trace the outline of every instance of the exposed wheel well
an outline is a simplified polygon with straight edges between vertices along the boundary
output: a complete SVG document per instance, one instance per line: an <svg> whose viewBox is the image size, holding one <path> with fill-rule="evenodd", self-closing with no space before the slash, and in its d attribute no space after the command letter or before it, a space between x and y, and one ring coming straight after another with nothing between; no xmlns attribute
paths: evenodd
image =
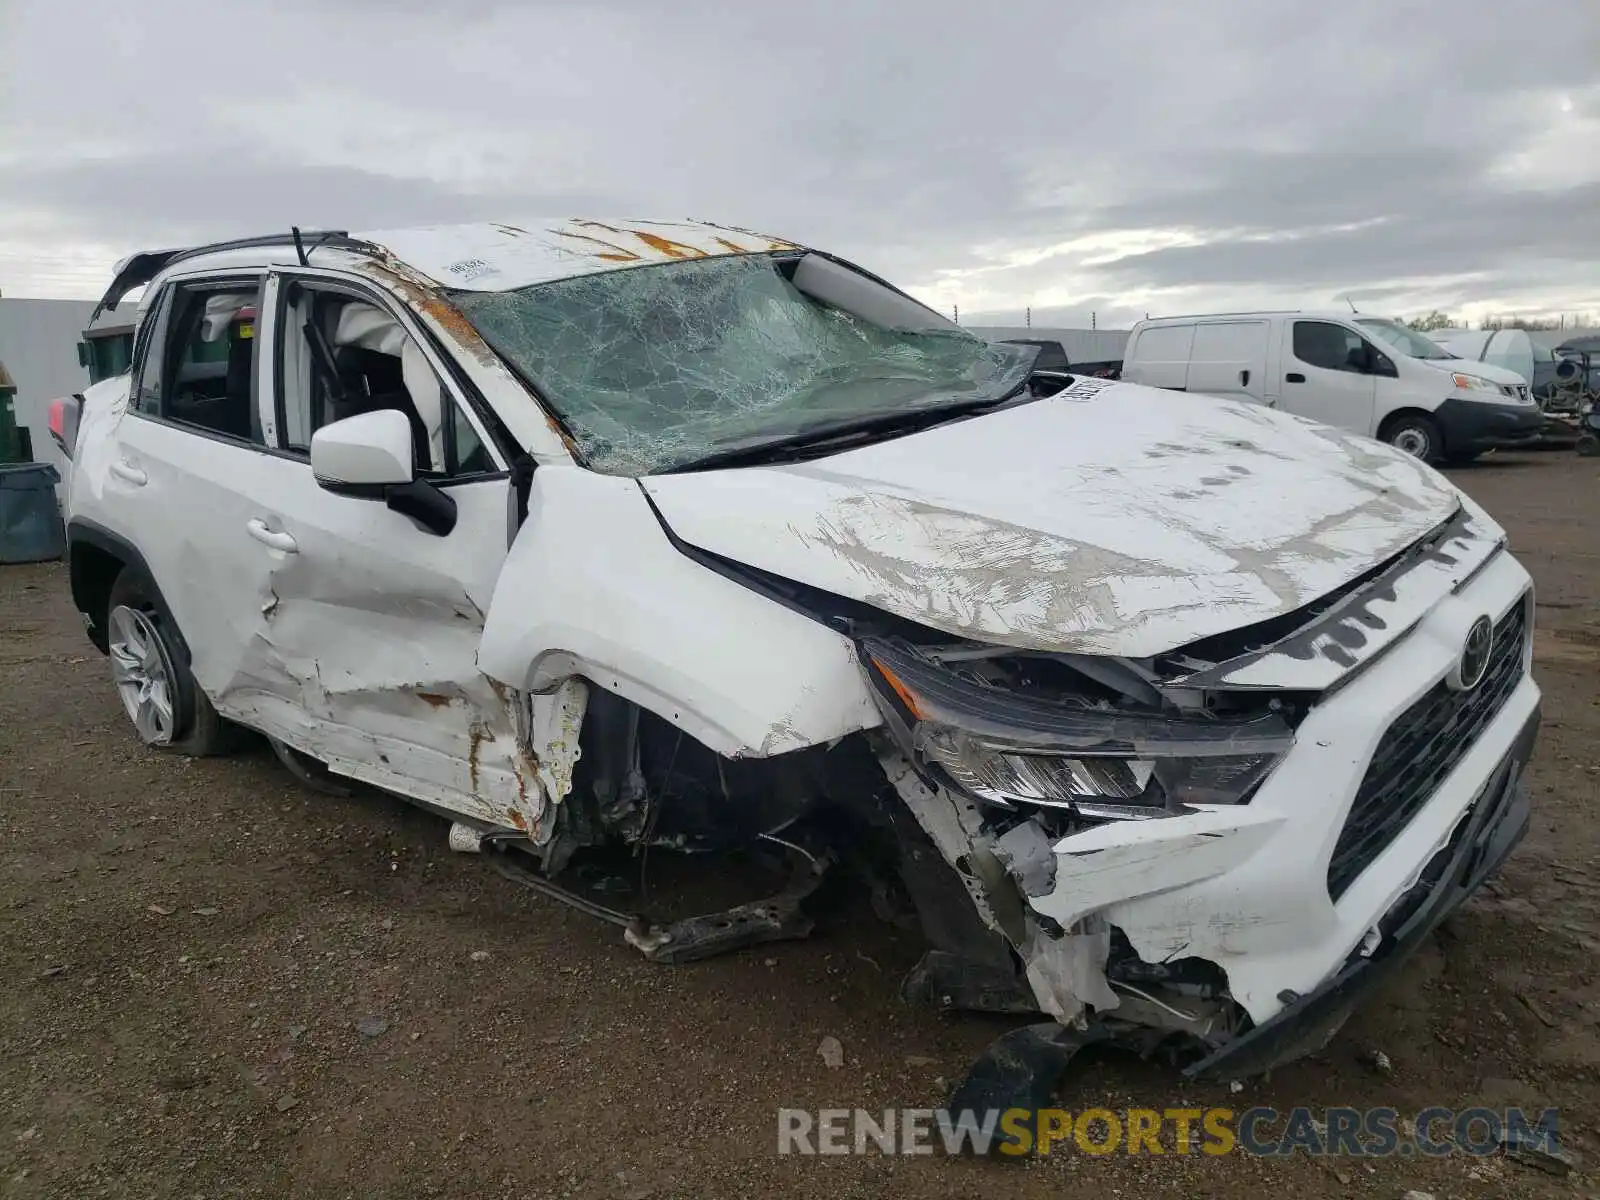
<svg viewBox="0 0 1600 1200"><path fill-rule="evenodd" d="M126 565L124 559L112 551L92 542L79 538L69 543L69 576L74 605L89 618L88 633L91 640L101 653L108 653L107 615L109 599L114 581Z"/></svg>

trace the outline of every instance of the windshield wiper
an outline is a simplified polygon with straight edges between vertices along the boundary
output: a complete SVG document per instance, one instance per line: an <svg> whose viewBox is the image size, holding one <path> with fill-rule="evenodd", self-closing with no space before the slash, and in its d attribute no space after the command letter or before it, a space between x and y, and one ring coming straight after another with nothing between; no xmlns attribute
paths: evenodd
<svg viewBox="0 0 1600 1200"><path fill-rule="evenodd" d="M707 455L670 467L659 473L666 474L799 460L890 437L917 432L966 416L993 409L1014 399L1027 388L1027 378L1001 396L934 407L883 412L844 420L821 422L779 436L762 436L727 445Z"/></svg>

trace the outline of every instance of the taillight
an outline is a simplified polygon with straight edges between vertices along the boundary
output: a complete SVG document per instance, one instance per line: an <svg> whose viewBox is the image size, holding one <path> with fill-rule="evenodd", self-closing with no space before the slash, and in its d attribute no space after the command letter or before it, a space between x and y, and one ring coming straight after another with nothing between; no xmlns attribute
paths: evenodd
<svg viewBox="0 0 1600 1200"><path fill-rule="evenodd" d="M78 418L81 404L77 397L52 400L48 407L48 427L51 436L63 453L69 459L73 457L78 429Z"/></svg>

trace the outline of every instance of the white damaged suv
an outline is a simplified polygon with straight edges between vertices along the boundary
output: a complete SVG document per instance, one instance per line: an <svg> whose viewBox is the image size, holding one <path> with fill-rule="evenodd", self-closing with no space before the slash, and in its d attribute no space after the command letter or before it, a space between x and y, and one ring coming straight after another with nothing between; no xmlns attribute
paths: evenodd
<svg viewBox="0 0 1600 1200"><path fill-rule="evenodd" d="M808 931L804 900L830 866L861 868L917 917L929 945L905 992L950 1007L1049 1014L1060 1028L1182 1048L1188 1069L1242 1076L1318 1048L1367 989L1501 863L1529 820L1519 782L1537 731L1540 694L1530 674L1532 585L1493 520L1430 468L1393 448L1266 408L1033 369L1036 347L984 343L870 273L827 253L716 224L556 220L359 234L311 232L135 256L121 265L105 304L144 284L132 371L53 406L53 431L73 460L67 501L72 592L142 741L192 754L220 751L241 726L261 732L303 778L364 780L448 817L455 848L483 852L510 875L620 923L641 952L668 963ZM710 916L660 926L564 884L573 855L617 845L773 849L796 867L777 894Z"/></svg>

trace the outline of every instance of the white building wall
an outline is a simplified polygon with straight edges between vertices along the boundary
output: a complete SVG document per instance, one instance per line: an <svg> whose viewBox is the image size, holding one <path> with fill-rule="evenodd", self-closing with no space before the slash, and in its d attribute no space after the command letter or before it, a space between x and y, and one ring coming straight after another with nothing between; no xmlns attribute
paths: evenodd
<svg viewBox="0 0 1600 1200"><path fill-rule="evenodd" d="M0 356L17 388L15 407L18 425L28 428L35 459L53 464L65 479L67 465L48 433L48 401L82 391L89 383L88 373L78 362L77 345L96 303L92 301L44 300L0 297Z"/></svg>
<svg viewBox="0 0 1600 1200"><path fill-rule="evenodd" d="M1025 340L1047 340L1059 342L1068 356L1069 363L1110 361L1123 358L1130 330L1090 330L1034 326L1030 327L973 326L964 326L968 332L990 341Z"/></svg>

